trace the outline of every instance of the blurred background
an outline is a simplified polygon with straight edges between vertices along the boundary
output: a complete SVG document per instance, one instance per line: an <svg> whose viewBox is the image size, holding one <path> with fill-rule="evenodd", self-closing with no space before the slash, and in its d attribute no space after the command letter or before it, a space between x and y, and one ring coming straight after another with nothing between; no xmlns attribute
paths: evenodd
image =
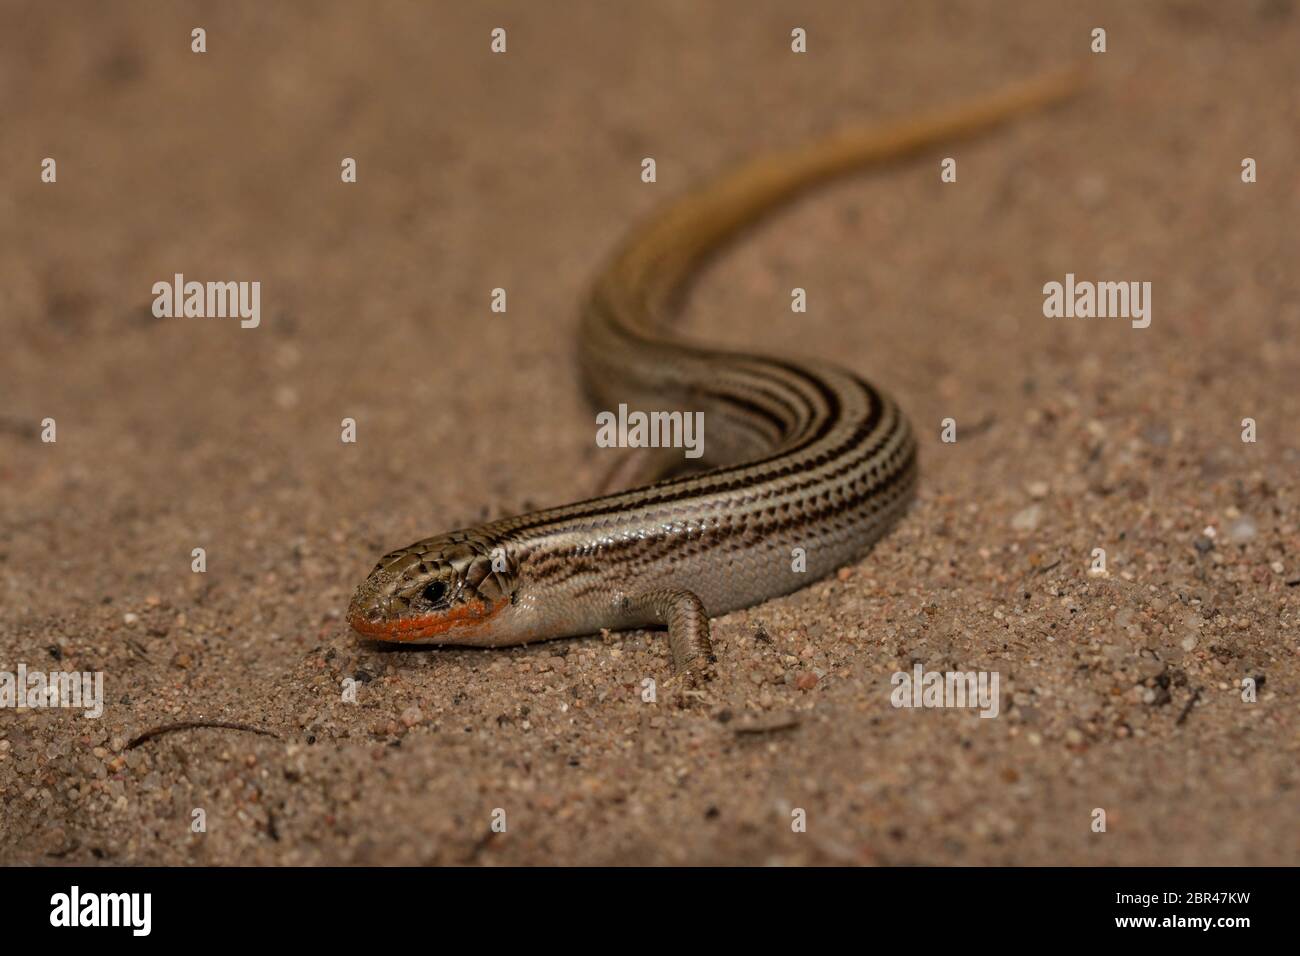
<svg viewBox="0 0 1300 956"><path fill-rule="evenodd" d="M99 722L58 711L0 712L0 858L7 862L232 863L1297 863L1297 627L1300 569L1296 129L1300 128L1300 18L1293 2L725 2L1 3L0 25L0 665L103 671L111 703ZM954 103L1078 60L1091 67L1088 93L1068 106L898 169L847 179L782 212L720 259L695 290L683 322L704 340L838 360L893 392L922 432L922 492L911 518L859 566L792 596L717 622L722 670L706 701L687 708L641 703L640 680L670 673L661 636L634 633L499 651L387 652L351 636L338 615L379 553L451 527L588 494L604 467L571 360L578 305L590 279L629 227L671 196L761 151ZM919 661L930 669L998 669L1003 716L892 710L888 676ZM1070 272L1082 279L1153 282L1153 324L1043 318L1041 286ZM173 277L261 282L261 323L153 317L153 284ZM278 736L195 729L126 748L137 733L188 718L242 721ZM1255 705L1239 700L1244 675L1264 676ZM735 727L789 718L788 730L752 735ZM1107 548L1109 575L1086 574L1094 547ZM958 158L958 183L939 183L941 156ZM790 314L792 287L808 289L809 313ZM345 677L362 682L357 705L339 700ZM193 807L208 808L209 832L189 832ZM790 833L791 808L808 810L808 834ZM959 422L955 446L937 441L943 418ZM511 816L506 836L487 829L495 807ZM342 418L357 420L357 445L339 442ZM1239 441L1243 417L1258 421L1258 443ZM488 310L495 287L508 290L507 314ZM1242 158L1258 161L1258 183L1241 183ZM657 159L658 182L639 181L644 156ZM792 28L807 30L807 54L790 52ZM1089 53L1093 28L1107 30L1107 53ZM42 419L57 421L57 444L38 440ZM357 183L339 182L344 157L357 160ZM1095 807L1108 809L1108 833L1090 831ZM57 184L41 183L43 158L57 160ZM507 53L490 52L494 27L507 30ZM190 571L194 547L207 550L207 573ZM191 52L193 28L205 28L207 53Z"/></svg>

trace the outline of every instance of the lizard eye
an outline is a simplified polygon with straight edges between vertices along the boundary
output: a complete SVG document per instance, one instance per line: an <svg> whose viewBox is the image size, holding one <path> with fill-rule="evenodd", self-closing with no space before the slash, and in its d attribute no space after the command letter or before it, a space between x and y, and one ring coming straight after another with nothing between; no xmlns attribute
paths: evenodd
<svg viewBox="0 0 1300 956"><path fill-rule="evenodd" d="M421 592L422 599L432 605L436 606L443 602L447 594L448 589L446 583L442 581L434 581L427 585Z"/></svg>

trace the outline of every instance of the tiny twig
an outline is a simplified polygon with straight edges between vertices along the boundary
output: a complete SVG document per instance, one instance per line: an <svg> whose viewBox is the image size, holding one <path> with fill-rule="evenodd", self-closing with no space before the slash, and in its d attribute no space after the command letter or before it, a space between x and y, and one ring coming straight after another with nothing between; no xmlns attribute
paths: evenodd
<svg viewBox="0 0 1300 956"><path fill-rule="evenodd" d="M1183 724L1193 707L1200 698L1202 689L1198 687L1194 689L1191 697L1184 707L1176 721L1176 725Z"/></svg>
<svg viewBox="0 0 1300 956"><path fill-rule="evenodd" d="M802 721L800 714L790 712L756 715L749 714L743 715L731 726L731 730L738 735L754 735L770 733L792 729L799 726Z"/></svg>
<svg viewBox="0 0 1300 956"><path fill-rule="evenodd" d="M125 749L132 749L145 742L161 735L177 731L199 728L214 728L236 730L274 737L279 739L279 735L272 731L243 723L222 721L189 720L159 726L146 731L136 736L127 744Z"/></svg>

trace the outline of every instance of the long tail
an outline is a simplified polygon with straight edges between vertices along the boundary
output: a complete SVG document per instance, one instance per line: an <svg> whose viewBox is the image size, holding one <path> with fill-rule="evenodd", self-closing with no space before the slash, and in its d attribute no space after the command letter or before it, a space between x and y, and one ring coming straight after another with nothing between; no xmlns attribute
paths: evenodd
<svg viewBox="0 0 1300 956"><path fill-rule="evenodd" d="M954 142L980 135L1031 112L1059 103L1080 90L1085 72L1076 67L1041 76L970 103L878 128L852 129L795 149L760 157L686 195L634 233L609 266L596 290L616 293L612 297L637 306L643 316L670 301L706 259L744 227L813 186L866 166L882 166L905 160L937 144Z"/></svg>
<svg viewBox="0 0 1300 956"><path fill-rule="evenodd" d="M807 376L797 375L771 357L708 348L672 333L669 321L681 292L710 255L763 215L815 185L865 166L880 166L903 161L932 146L975 136L1027 113L1061 101L1080 88L1083 74L1076 69L1046 75L970 104L877 129L848 131L800 148L758 158L680 198L634 232L597 279L583 315L579 339L579 360L587 392L596 408L609 409L624 401L631 407L694 409L709 413L711 425L708 459L697 464L711 467L746 461L797 442L812 419L791 410L812 408L820 400L808 392Z"/></svg>

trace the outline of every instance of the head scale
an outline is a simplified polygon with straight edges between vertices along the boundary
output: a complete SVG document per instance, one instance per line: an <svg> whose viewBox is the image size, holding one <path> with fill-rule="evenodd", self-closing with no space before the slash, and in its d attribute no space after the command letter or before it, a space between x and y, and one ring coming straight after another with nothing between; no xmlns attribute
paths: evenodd
<svg viewBox="0 0 1300 956"><path fill-rule="evenodd" d="M492 617L510 604L514 588L514 571L506 547L477 532L459 531L431 538L393 552L381 559L354 595L347 614L349 624L359 633L377 640L410 643L480 643Z"/></svg>

